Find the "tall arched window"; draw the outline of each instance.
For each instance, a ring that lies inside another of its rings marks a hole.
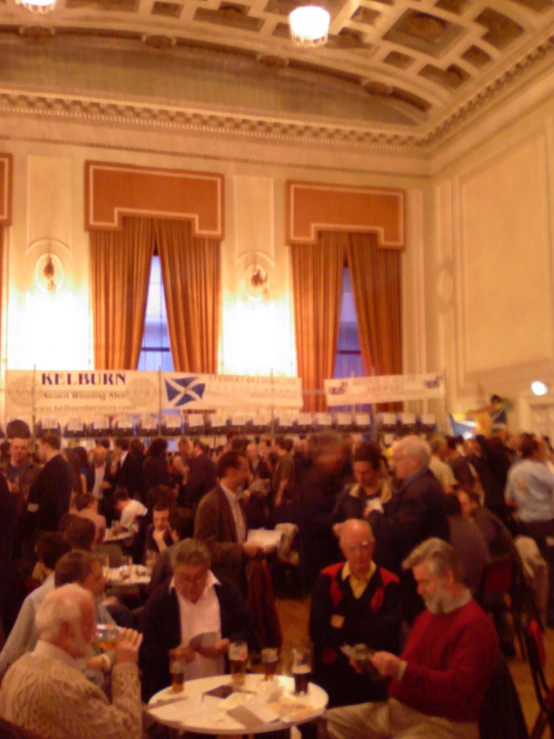
[[[138,367],[139,370],[156,371],[160,369],[164,371],[173,371],[174,367],[170,347],[168,329],[165,297],[159,256],[155,255],[152,258],[145,321],[145,326]]]
[[[360,377],[365,375],[359,340],[355,306],[350,279],[349,270],[345,266],[343,276],[343,286],[336,357],[334,378]]]

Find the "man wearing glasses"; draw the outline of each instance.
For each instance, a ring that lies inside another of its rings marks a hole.
[[[317,580],[312,596],[310,620],[310,636],[314,646],[314,681],[323,687],[329,695],[329,707],[340,706],[387,698],[388,680],[375,680],[346,655],[341,648],[346,645],[352,647],[364,645],[371,650],[383,650],[397,654],[399,650],[399,634],[402,616],[399,598],[399,578],[387,570],[376,566],[372,559],[375,543],[371,527],[363,520],[351,519],[342,524],[340,545],[345,561],[324,569]]]

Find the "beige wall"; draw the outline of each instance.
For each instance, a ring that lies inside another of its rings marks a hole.
[[[413,372],[446,370],[448,396],[445,402],[418,404],[409,410],[429,410],[444,418],[445,412],[473,408],[495,392],[514,400],[514,421],[530,427],[539,416],[530,407],[528,388],[532,379],[554,380],[553,280],[554,148],[554,95],[551,76],[536,82],[517,98],[509,99],[432,156],[407,157],[394,152],[340,151],[261,140],[202,136],[198,134],[17,117],[0,119],[1,150],[14,155],[13,227],[9,230],[3,298],[3,366],[13,368],[88,368],[93,364],[88,287],[88,236],[84,229],[83,163],[88,159],[223,173],[225,177],[226,238],[223,244],[223,328],[220,369],[227,373],[294,374],[296,370],[288,249],[285,243],[285,181],[290,179],[406,188],[407,194],[407,248],[403,258],[404,371]],[[64,285],[54,298],[36,285],[36,262],[49,249],[64,263]],[[255,304],[248,298],[243,277],[247,266],[256,259],[269,271],[269,301]]]
[[[289,251],[285,243],[285,181],[291,179],[407,188],[408,192],[409,245],[406,253],[405,360],[406,370],[425,369],[426,361],[416,334],[425,335],[423,305],[411,306],[412,296],[419,301],[415,275],[422,271],[425,236],[424,209],[430,207],[432,195],[422,159],[410,162],[390,154],[370,155],[323,151],[316,148],[254,143],[230,139],[224,148],[220,139],[146,132],[126,131],[108,128],[82,129],[76,124],[45,124],[42,132],[46,139],[39,140],[36,120],[14,120],[9,123],[0,120],[0,136],[9,129],[13,136],[1,147],[14,155],[14,194],[13,227],[9,229],[7,257],[7,290],[5,296],[4,368],[89,368],[93,363],[88,276],[88,235],[84,229],[84,162],[89,159],[224,173],[226,236],[223,246],[223,327],[220,356],[220,371],[230,373],[296,375],[296,364],[290,278]],[[50,249],[63,262],[64,283],[54,296],[37,285],[36,260]],[[266,302],[251,301],[246,292],[244,270],[256,259],[269,271],[269,298]]]
[[[430,255],[433,266],[429,287],[436,313],[438,340],[435,344],[436,360],[447,369],[448,405],[451,410],[464,410],[481,405],[494,393],[507,396],[514,402],[513,427],[533,425],[529,407],[529,384],[536,379],[554,381],[553,278],[554,150],[554,94],[538,102],[536,92],[546,83],[539,81],[526,109],[526,99],[520,99],[516,119],[512,100],[439,156],[434,164],[443,170],[434,178],[434,249]]]

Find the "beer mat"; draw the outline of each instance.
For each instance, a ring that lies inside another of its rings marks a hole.
[[[240,705],[227,710],[228,715],[241,724],[248,730],[254,730],[261,727],[278,720],[280,715],[275,712],[262,700],[254,698],[249,701],[247,705]]]
[[[154,703],[149,704],[149,710],[176,703],[188,699],[188,696],[184,695],[179,695],[179,696],[168,698],[163,698],[159,699]]]

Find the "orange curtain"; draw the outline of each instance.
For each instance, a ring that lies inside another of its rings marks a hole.
[[[347,258],[355,304],[360,345],[366,373],[370,375],[374,369],[376,375],[402,374],[401,294],[401,250],[379,248],[375,234],[348,234]]]
[[[155,239],[161,263],[166,302],[170,342],[175,371],[216,374],[218,369],[218,348],[221,314],[221,243],[215,239],[193,238],[190,222],[157,220],[155,224]]]
[[[333,378],[337,345],[341,302],[344,261],[347,238],[346,234],[328,232],[319,234],[318,245],[291,245],[292,278],[298,374],[302,379],[304,391],[308,391],[304,399],[304,408],[307,412],[326,410],[324,394],[309,394],[314,390],[323,391],[323,379]]]
[[[143,337],[151,261],[154,250],[154,223],[151,219],[133,218],[124,218],[122,231],[90,231],[90,277],[94,332],[95,368],[100,369],[137,369]]]

